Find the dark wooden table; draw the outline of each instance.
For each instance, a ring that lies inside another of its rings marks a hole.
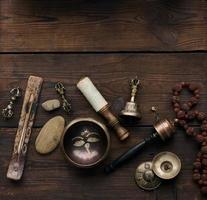
[[[30,142],[25,170],[22,180],[17,183],[12,182],[6,178],[7,167],[10,160],[20,112],[23,99],[19,101],[16,110],[15,117],[9,121],[0,120],[0,200],[62,200],[66,199],[89,200],[123,200],[145,199],[164,200],[194,200],[205,199],[200,195],[197,185],[192,182],[192,164],[198,150],[197,144],[191,139],[187,137],[181,129],[177,129],[175,137],[166,144],[152,145],[144,150],[133,160],[112,174],[107,176],[103,172],[102,166],[92,171],[80,170],[68,165],[58,147],[51,155],[43,156],[36,153],[34,146],[35,139],[40,129],[47,120],[58,114],[65,116],[67,122],[76,117],[92,117],[102,120],[92,109],[76,88],[77,81],[84,76],[90,76],[106,98],[112,105],[113,110],[118,113],[129,96],[128,79],[137,75],[141,79],[142,85],[137,100],[141,106],[143,117],[138,126],[128,127],[131,133],[130,139],[123,144],[118,141],[111,130],[112,144],[111,151],[106,163],[113,159],[123,152],[142,138],[149,135],[152,129],[153,115],[149,111],[152,105],[158,106],[162,117],[174,117],[170,101],[171,95],[171,86],[180,81],[190,81],[199,83],[202,87],[202,94],[198,109],[203,111],[207,110],[207,10],[207,2],[202,0],[65,0],[0,0],[0,104],[1,108],[7,104],[9,89],[16,86],[25,87],[29,75],[38,75],[44,77],[44,83],[40,103],[47,99],[56,98],[57,94],[54,90],[54,83],[61,80],[66,86],[68,96],[72,99],[73,113],[68,117],[61,111],[49,114],[38,108],[36,119]],[[165,150],[177,153],[182,161],[182,170],[176,180],[165,183],[158,189],[152,192],[145,192],[138,188],[134,181],[135,168],[143,161],[151,160],[155,154]]]

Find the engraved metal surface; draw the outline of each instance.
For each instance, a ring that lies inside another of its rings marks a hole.
[[[109,134],[106,127],[101,123],[93,119],[89,118],[79,118],[72,121],[66,128],[61,141],[61,146],[65,156],[68,161],[78,167],[85,168],[89,168],[94,166],[100,163],[107,155],[109,150],[110,144],[110,139]]]
[[[161,179],[157,177],[154,173],[152,169],[152,162],[143,162],[145,163],[141,163],[137,168],[135,174],[135,180],[138,186],[143,189],[148,191],[153,190],[160,186],[161,182]]]
[[[162,120],[161,120],[157,122],[154,126],[155,129],[159,135],[162,140],[164,141],[169,138],[173,135],[175,131],[175,127],[173,123],[170,121],[166,119]]]
[[[80,136],[77,136],[72,139],[73,143],[73,145],[74,147],[85,148],[85,149],[88,154],[92,154],[91,149],[91,145],[92,143],[96,143],[100,141],[99,134],[95,132],[92,132],[87,129],[86,129],[81,132]]]

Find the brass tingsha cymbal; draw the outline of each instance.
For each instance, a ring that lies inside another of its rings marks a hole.
[[[171,152],[162,152],[158,154],[153,158],[152,165],[152,169],[157,176],[162,179],[171,179],[177,176],[181,169],[181,162],[177,155]]]
[[[161,182],[161,179],[157,177],[154,173],[152,169],[152,162],[142,162],[137,168],[135,174],[135,180],[138,186],[143,189],[148,191],[153,190],[160,186]]]

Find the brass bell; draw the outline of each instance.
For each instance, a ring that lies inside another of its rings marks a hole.
[[[158,154],[153,158],[152,165],[152,169],[153,171],[156,175],[157,176],[162,179],[168,180],[169,179],[175,178],[177,176],[181,169],[181,162],[177,155],[171,152],[162,152]]]
[[[140,120],[141,118],[141,113],[138,105],[137,104],[136,102],[135,104],[135,99],[137,92],[138,85],[140,85],[140,80],[137,79],[137,76],[136,78],[131,80],[130,84],[131,88],[131,97],[130,101],[126,103],[125,108],[121,111],[120,116],[121,118],[128,119],[133,119],[131,120],[135,119]]]

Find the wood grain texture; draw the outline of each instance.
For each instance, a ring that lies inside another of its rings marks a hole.
[[[109,103],[111,103],[113,111],[118,114],[123,107],[125,103],[129,98],[129,79],[137,75],[141,81],[141,85],[137,97],[137,103],[140,105],[143,117],[137,125],[151,125],[153,122],[153,115],[150,111],[151,106],[158,106],[161,116],[170,117],[174,117],[171,105],[171,89],[174,84],[181,81],[189,81],[199,83],[202,90],[200,103],[197,108],[206,111],[207,92],[206,83],[207,70],[206,66],[207,62],[207,53],[175,54],[154,54],[62,54],[57,54],[53,55],[49,54],[17,55],[0,55],[0,97],[1,107],[6,106],[8,99],[8,92],[12,87],[17,86],[25,88],[28,76],[32,74],[44,77],[44,82],[42,92],[40,99],[40,104],[46,100],[50,99],[59,98],[54,88],[54,84],[58,81],[62,81],[66,88],[66,95],[71,99],[73,111],[70,115],[66,116],[62,110],[58,110],[51,114],[46,112],[39,106],[35,123],[35,127],[41,127],[49,118],[58,114],[63,114],[66,118],[66,122],[76,117],[96,117],[98,116],[80,92],[76,87],[76,83],[84,76],[88,75]],[[0,120],[0,127],[17,127],[17,125],[22,103],[22,99],[17,103],[16,110],[14,119],[7,121]],[[188,100],[186,96],[183,100]]]
[[[0,196],[2,200],[20,200],[23,196],[25,200],[75,199],[79,200],[81,199],[88,200],[107,199],[112,200],[116,199],[127,200],[141,199],[160,200],[181,200],[186,199],[190,200],[199,199],[203,199],[198,190],[197,185],[193,184],[191,176],[192,174],[192,163],[196,155],[197,149],[197,145],[189,138],[184,135],[183,131],[178,130],[174,137],[165,144],[159,143],[149,146],[144,150],[134,159],[110,175],[104,175],[102,166],[92,171],[87,171],[78,169],[68,164],[59,148],[53,153],[46,156],[42,156],[37,153],[34,145],[39,129],[33,129],[31,137],[23,179],[17,183],[9,181],[5,176],[11,153],[15,136],[15,129],[0,128],[0,161],[1,165],[0,176]],[[151,160],[155,154],[165,150],[175,152],[181,158],[182,164],[182,170],[180,175],[173,181],[163,183],[158,189],[153,192],[144,192],[136,186],[134,179],[135,170],[138,164],[147,160]],[[130,128],[132,135],[126,143],[120,143],[115,136],[112,135],[112,146],[110,154],[105,163],[115,158],[134,144],[141,138],[148,136],[152,130],[151,128],[138,128]]]
[[[118,113],[129,96],[129,91],[128,80],[137,74],[140,78],[143,86],[139,89],[137,101],[141,106],[143,117],[141,121],[134,127],[127,127],[132,135],[126,143],[120,143],[111,130],[112,146],[109,157],[104,163],[108,163],[130,147],[142,138],[149,135],[152,130],[153,116],[149,110],[152,105],[159,106],[161,117],[174,117],[170,103],[171,93],[171,87],[176,83],[180,81],[190,81],[200,83],[202,90],[202,96],[198,109],[205,111],[207,103],[206,94],[207,53],[166,53],[144,54],[136,53],[122,54],[6,54],[0,55],[0,98],[1,106],[5,105],[7,101],[8,90],[14,86],[18,85],[22,88],[25,88],[28,76],[32,74],[44,77],[44,82],[40,100],[40,104],[46,100],[58,97],[54,89],[54,83],[61,80],[65,85],[67,91],[66,93],[72,102],[73,112],[68,116],[63,114],[64,112],[60,110],[50,114],[46,112],[39,106],[37,113],[35,125],[31,138],[24,175],[22,180],[17,183],[12,182],[6,179],[6,173],[13,146],[19,114],[21,108],[22,100],[19,101],[16,110],[17,112],[13,120],[7,122],[0,119],[0,156],[0,161],[1,165],[0,176],[0,199],[5,200],[21,200],[24,196],[24,200],[41,200],[66,199],[89,200],[106,199],[113,200],[117,199],[130,200],[138,199],[161,200],[181,200],[185,199],[192,200],[201,200],[206,198],[200,195],[197,185],[192,182],[192,162],[194,161],[198,147],[192,139],[186,137],[183,131],[179,129],[173,139],[165,144],[160,143],[149,147],[144,150],[133,160],[112,174],[107,176],[103,172],[103,166],[92,171],[86,171],[77,169],[71,166],[65,161],[59,148],[53,153],[47,156],[42,156],[36,153],[34,143],[41,126],[49,119],[58,114],[62,114],[68,123],[72,118],[89,116],[102,120],[94,111],[75,86],[78,80],[83,76],[88,75],[94,82],[108,101],[111,102],[113,110]],[[182,161],[182,170],[180,175],[173,181],[163,183],[161,187],[153,192],[145,192],[136,187],[134,180],[134,173],[137,165],[144,161],[151,160],[155,154],[164,150],[176,152]],[[183,100],[187,100],[186,96]]]
[[[130,0],[126,1],[120,0],[32,0],[0,0],[0,52],[7,52],[77,52],[75,51],[84,52],[91,51],[95,52],[106,51],[180,51],[207,50],[207,42],[206,38],[207,30],[207,2],[204,0],[166,0]]]
[[[54,84],[58,81],[63,82],[66,88],[66,95],[71,99],[73,111],[70,115],[66,115],[61,109],[51,113],[46,113],[39,105],[29,147],[25,171],[22,181],[16,183],[5,178],[11,156],[22,104],[23,98],[17,102],[14,119],[5,122],[0,116],[0,200],[95,200],[99,199],[108,200],[133,200],[137,199],[156,200],[202,200],[207,198],[200,195],[197,185],[192,182],[192,163],[195,158],[198,148],[194,141],[186,136],[182,130],[178,129],[174,138],[165,144],[160,143],[152,145],[144,150],[133,160],[112,174],[107,176],[103,172],[103,165],[92,171],[79,170],[73,167],[66,162],[59,148],[53,153],[46,156],[39,155],[35,150],[35,140],[43,124],[55,115],[62,115],[68,122],[77,117],[92,117],[102,121],[101,117],[97,115],[75,86],[79,79],[89,75],[117,115],[129,98],[129,89],[128,80],[136,75],[141,79],[141,87],[138,93],[137,101],[141,108],[143,119],[133,127],[126,126],[132,134],[126,143],[120,143],[111,130],[112,146],[106,164],[126,150],[142,138],[149,135],[152,130],[153,116],[150,110],[151,106],[157,106],[162,117],[174,118],[170,101],[171,97],[171,87],[176,83],[182,81],[198,82],[201,86],[201,100],[197,108],[203,111],[207,111],[207,54],[199,51],[207,51],[207,0],[201,0],[61,0],[0,0],[0,109],[7,105],[8,97],[8,91],[13,87],[19,86],[25,90],[28,77],[34,75],[44,77],[44,83],[39,104],[49,99],[59,98],[54,88]],[[182,159],[182,173],[173,181],[165,182],[156,190],[152,192],[144,192],[136,186],[134,179],[135,168],[142,162],[151,160],[154,155],[165,150],[175,152]],[[199,123],[192,123],[198,127]],[[188,96],[182,99],[187,100]]]

